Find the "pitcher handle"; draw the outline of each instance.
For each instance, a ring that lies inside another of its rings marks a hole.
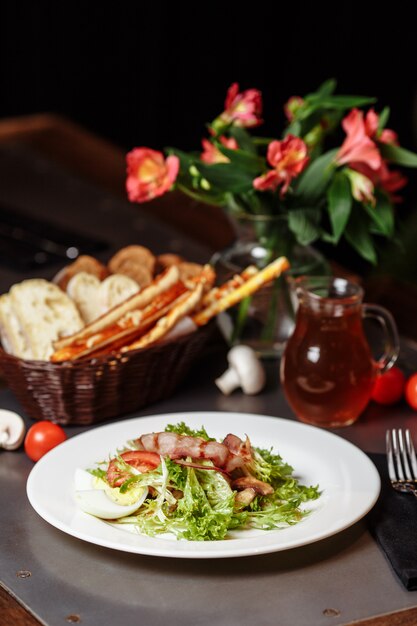
[[[375,304],[363,304],[363,317],[375,319],[382,326],[385,337],[385,352],[376,363],[381,373],[388,371],[394,364],[398,357],[400,348],[398,332],[394,319],[390,312],[383,307]]]

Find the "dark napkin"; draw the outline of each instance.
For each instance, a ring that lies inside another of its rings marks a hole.
[[[402,494],[395,491],[392,487],[389,479],[385,454],[368,454],[377,468],[381,478],[381,493],[375,506],[366,518],[369,530],[382,549],[396,574],[407,590],[417,590],[417,498],[411,494]]]

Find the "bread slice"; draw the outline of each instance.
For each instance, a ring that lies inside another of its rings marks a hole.
[[[59,271],[52,280],[52,282],[58,285],[63,291],[67,291],[67,286],[72,277],[81,272],[86,272],[96,276],[101,281],[109,275],[109,270],[97,259],[88,255],[81,255],[72,263],[66,266]]]
[[[136,281],[126,275],[118,274],[113,274],[108,277],[99,285],[98,294],[98,304],[100,311],[100,316],[140,291],[140,287]]]
[[[32,358],[30,347],[20,325],[19,320],[13,312],[12,307],[11,298],[9,294],[5,294],[0,297],[0,334],[2,346],[6,352],[20,358],[27,359]]]
[[[39,360],[48,360],[53,352],[53,342],[60,338],[80,330],[84,325],[75,305],[72,301],[58,286],[43,279],[29,279],[13,286],[10,290],[8,298],[2,308],[7,310],[11,320],[6,331],[6,346],[12,349],[13,354],[16,350],[24,358]]]
[[[67,287],[67,294],[75,303],[85,324],[89,323],[100,316],[101,312],[98,300],[99,296],[100,280],[94,275],[83,271],[76,274],[69,280]]]

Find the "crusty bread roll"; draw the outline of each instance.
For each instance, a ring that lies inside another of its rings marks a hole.
[[[139,285],[142,290],[147,287],[152,283],[153,276],[149,269],[145,266],[141,265],[137,262],[133,260],[126,258],[123,262],[118,265],[117,274],[126,276],[132,279]]]
[[[111,273],[116,274],[121,274],[129,277],[136,281],[140,287],[142,289],[150,285],[152,281],[155,268],[156,258],[149,249],[143,246],[137,245],[130,245],[119,250],[108,262],[108,267]]]
[[[176,254],[172,253],[165,253],[156,257],[156,265],[155,270],[156,274],[173,265],[178,265],[185,260],[180,256]]]
[[[108,267],[111,273],[120,273],[120,267],[127,262],[136,264],[147,269],[152,276],[154,272],[156,259],[152,252],[146,247],[138,245],[129,245],[119,250],[108,262]]]
[[[60,338],[74,333],[80,330],[84,325],[75,305],[72,301],[58,286],[43,279],[29,279],[13,286],[8,293],[0,299],[0,330],[3,346],[5,350],[16,356],[31,360],[48,360],[53,352],[53,342]]]

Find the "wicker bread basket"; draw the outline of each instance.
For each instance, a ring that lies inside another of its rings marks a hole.
[[[61,424],[87,425],[128,413],[169,396],[184,378],[193,362],[201,353],[215,326],[213,322],[197,331],[169,342],[134,351],[69,362],[57,363],[42,361],[26,361],[8,354],[0,348],[0,372],[27,414],[35,420],[49,420]]]

